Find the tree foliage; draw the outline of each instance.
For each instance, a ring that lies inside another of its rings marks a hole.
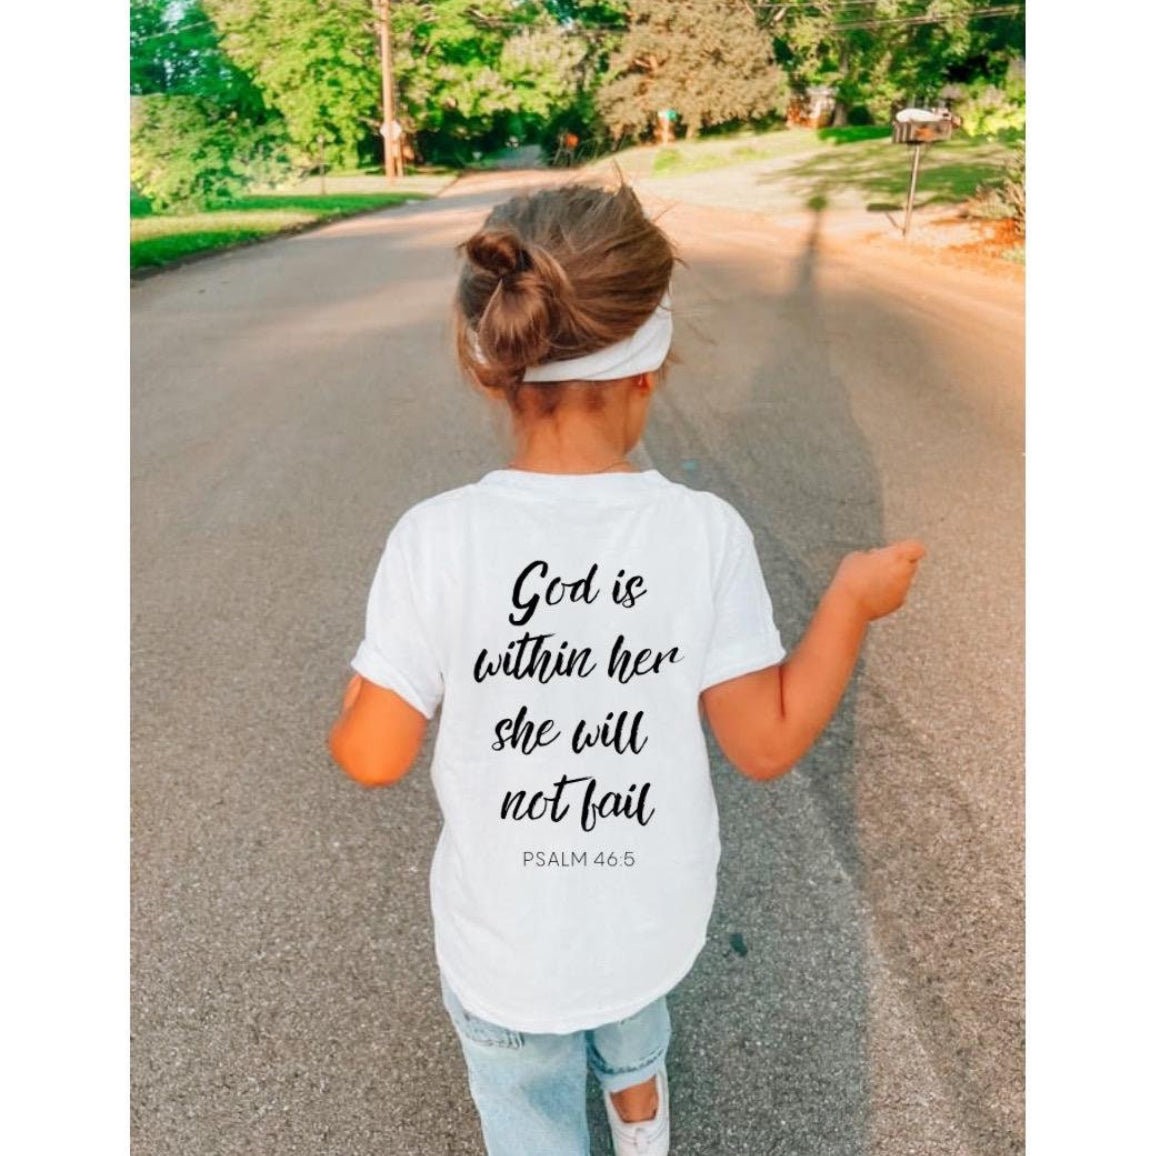
[[[1019,0],[876,0],[864,5],[843,3],[838,0],[816,0],[802,4],[758,4],[757,10],[775,38],[777,56],[797,89],[821,83],[837,88],[836,122],[844,123],[850,109],[863,107],[879,121],[887,119],[895,108],[910,102],[935,100],[944,89],[973,75],[1002,76],[1013,59],[1023,55],[1023,12]],[[1002,17],[975,17],[975,12],[998,6],[1013,14]]]
[[[274,179],[284,168],[284,136],[279,122],[250,122],[212,99],[191,95],[150,94],[133,98],[131,116],[131,180],[157,210],[196,209],[227,199],[258,183]]]
[[[374,6],[368,0],[205,0],[205,5],[218,26],[225,50],[233,62],[250,75],[267,103],[281,114],[293,149],[301,163],[313,163],[321,152],[330,164],[350,167],[372,152],[382,118],[380,71]]]
[[[614,136],[629,134],[639,136],[650,127],[659,109],[676,109],[691,137],[705,127],[766,116],[781,108],[786,90],[783,75],[776,65],[769,36],[760,28],[749,7],[734,0],[680,0],[666,5],[652,0],[631,0],[628,6],[628,31],[612,56],[597,98],[599,109]]]
[[[973,136],[993,135],[1007,138],[1023,136],[1025,128],[1025,96],[1024,63],[1021,58],[1012,61],[999,80],[994,81],[981,76],[955,88],[952,94],[956,96],[952,106],[961,118],[964,131]]]
[[[523,140],[543,137],[551,127],[575,111],[583,115],[595,70],[593,44],[566,16],[549,10],[549,5],[513,0],[447,0],[395,4],[393,14],[396,71],[405,121],[420,137],[424,153],[444,159],[468,159],[472,148],[491,149],[511,135]],[[582,9],[606,6],[580,5]]]
[[[130,91],[132,95],[172,94],[203,97],[254,119],[267,116],[262,96],[247,73],[233,64],[223,50],[218,30],[200,0],[178,3],[173,0],[130,0]]]
[[[514,137],[551,146],[568,129],[580,138],[645,138],[660,109],[674,109],[690,137],[708,127],[770,118],[784,107],[788,91],[825,83],[837,89],[839,121],[856,116],[885,120],[900,104],[949,95],[977,128],[990,132],[1022,128],[1024,26],[1021,0],[495,0],[393,0],[391,11],[398,115],[425,159],[461,163]],[[130,0],[130,90],[135,95],[134,170],[169,202],[217,197],[280,156],[304,167],[323,158],[332,166],[350,167],[381,158],[382,93],[377,0]]]
[[[160,209],[206,205],[231,196],[257,180],[275,176],[285,160],[283,125],[266,105],[262,94],[246,72],[232,63],[222,49],[218,32],[203,3],[171,0],[132,0],[130,71],[132,103],[130,144],[132,182]]]

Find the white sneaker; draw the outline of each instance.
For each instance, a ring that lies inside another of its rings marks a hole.
[[[666,1070],[664,1065],[656,1071],[658,1102],[656,1114],[652,1119],[630,1123],[621,1119],[609,1093],[603,1094],[613,1142],[614,1156],[668,1156],[670,1145],[669,1093]]]

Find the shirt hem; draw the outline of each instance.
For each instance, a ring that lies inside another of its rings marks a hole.
[[[472,998],[466,998],[459,982],[454,979],[450,968],[436,948],[438,966],[451,989],[465,1009],[473,1015],[495,1025],[533,1034],[566,1034],[595,1028],[631,1016],[673,989],[688,975],[709,938],[705,927],[697,943],[687,952],[685,966],[671,973],[669,978],[656,984],[649,993],[596,1012],[580,1013],[552,1020],[528,1019],[497,1010]]]

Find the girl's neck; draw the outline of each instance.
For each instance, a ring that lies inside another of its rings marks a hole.
[[[625,438],[606,423],[591,421],[558,420],[559,415],[555,415],[552,419],[529,423],[515,430],[516,449],[508,464],[509,468],[552,474],[586,474],[606,472],[632,471],[636,468],[628,462]]]
[[[636,468],[622,455],[599,464],[592,459],[584,460],[545,459],[528,456],[517,455],[506,465],[511,469],[550,474],[581,475],[608,472],[633,472]]]

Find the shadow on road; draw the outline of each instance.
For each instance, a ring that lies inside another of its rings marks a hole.
[[[865,1150],[867,991],[864,936],[852,881],[859,867],[853,816],[853,704],[850,696],[819,745],[790,777],[772,784],[754,784],[729,769],[712,742],[724,846],[719,893],[709,946],[674,998],[677,1028],[673,1058],[679,1092],[678,1153],[801,1151],[860,1156]],[[681,482],[726,496],[751,524],[785,644],[794,645],[813,609],[831,565],[844,551],[881,540],[881,487],[866,445],[852,418],[846,388],[833,372],[816,281],[819,227],[818,216],[800,254],[782,256],[791,274],[786,284],[775,276],[777,263],[746,262],[737,248],[721,246],[717,235],[686,250],[689,267],[680,295],[693,306],[680,343],[685,364],[666,385],[646,440],[655,464]],[[701,1147],[692,1138],[702,1117],[719,1120],[714,1147]],[[730,322],[736,332],[718,332],[717,324]]]

